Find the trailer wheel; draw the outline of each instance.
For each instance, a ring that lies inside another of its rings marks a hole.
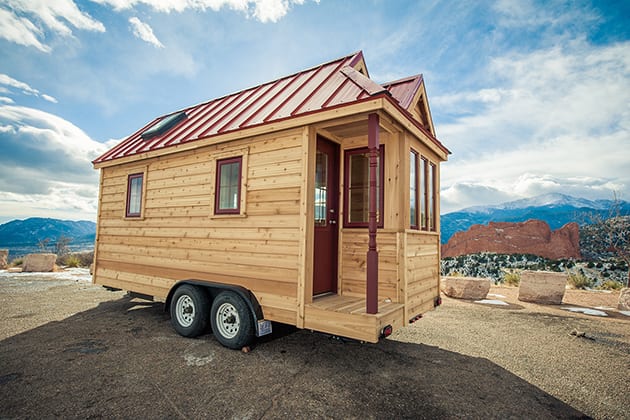
[[[171,300],[170,308],[171,322],[175,330],[181,335],[185,337],[195,337],[200,335],[207,329],[209,308],[210,306],[209,299],[202,289],[191,285],[185,284],[176,289]]]
[[[254,340],[255,335],[253,319],[250,311],[245,301],[235,293],[231,291],[224,291],[215,297],[212,305],[211,314],[211,319],[212,331],[219,342],[226,347],[233,349],[240,349],[250,344]]]

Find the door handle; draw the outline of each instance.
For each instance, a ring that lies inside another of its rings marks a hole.
[[[337,223],[336,220],[329,220],[329,224],[334,225]]]

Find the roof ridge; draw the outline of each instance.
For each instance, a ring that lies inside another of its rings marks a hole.
[[[255,85],[217,97],[185,107],[173,112],[159,116],[157,119],[176,113],[189,110],[215,101],[221,100],[234,95],[238,95],[246,91],[256,89],[266,85],[273,84],[285,79],[294,77],[300,74],[315,70],[318,68],[326,66],[339,61],[342,61],[362,56],[362,50],[358,50],[350,54],[322,63],[303,69],[299,70],[287,75],[282,76],[272,80]]]

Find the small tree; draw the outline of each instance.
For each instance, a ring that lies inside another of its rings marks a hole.
[[[55,244],[55,252],[58,256],[59,257],[66,255],[69,251],[69,247],[68,246],[72,240],[72,238],[64,236],[65,235],[60,235],[57,240]]]
[[[589,230],[590,241],[594,250],[601,254],[609,254],[625,262],[627,267],[629,267],[628,276],[626,283],[626,287],[630,287],[630,216],[622,216],[622,203],[615,194],[614,200],[606,216],[596,213],[590,214],[587,218],[593,228]]]
[[[43,252],[47,251],[48,246],[51,240],[50,238],[46,238],[44,239],[40,239],[38,242],[38,248],[39,248],[41,252]]]

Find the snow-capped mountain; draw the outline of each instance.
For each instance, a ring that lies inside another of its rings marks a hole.
[[[557,229],[570,222],[576,222],[581,225],[589,223],[589,216],[596,214],[606,217],[615,204],[614,200],[591,200],[558,193],[551,193],[530,198],[518,200],[490,206],[476,206],[441,215],[441,243],[446,243],[455,232],[467,230],[473,224],[486,224],[491,221],[496,222],[522,222],[532,219],[542,220],[548,223],[551,229]],[[620,201],[620,215],[630,215],[630,202]]]

